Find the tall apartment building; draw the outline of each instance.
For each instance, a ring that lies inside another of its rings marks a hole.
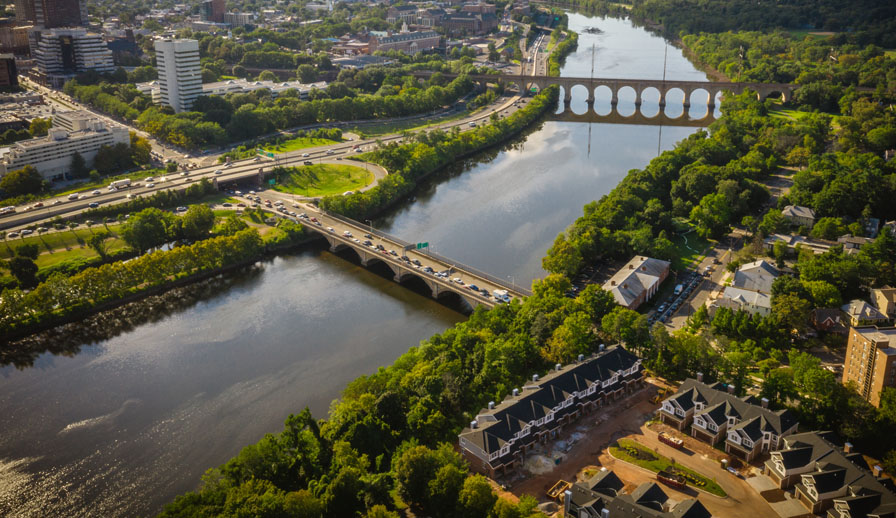
[[[32,55],[35,61],[39,81],[56,88],[60,87],[69,79],[80,73],[91,71],[106,73],[114,71],[112,54],[101,35],[89,32],[82,28],[59,28],[33,32],[31,43]]]
[[[896,387],[896,328],[879,328],[875,326],[850,328],[843,375],[843,384],[852,381],[856,383],[859,394],[865,399],[875,406],[879,406],[881,393],[883,387]]]
[[[159,39],[154,42],[160,90],[160,103],[171,107],[177,112],[188,111],[202,92],[202,85],[198,41],[187,39]]]
[[[86,26],[88,24],[87,5],[86,0],[16,0],[16,20],[21,25],[31,24],[47,28],[70,27]]]
[[[10,54],[0,54],[0,87],[14,87],[18,86],[18,75],[14,55]]]
[[[50,180],[63,178],[66,173],[70,172],[72,157],[77,151],[90,165],[102,146],[110,146],[120,143],[128,143],[130,139],[128,129],[118,125],[108,126],[97,118],[83,124],[83,129],[71,132],[59,127],[52,127],[47,136],[14,143],[4,155],[0,156],[0,177],[12,171],[20,169],[28,165],[34,166],[44,178]]]
[[[80,73],[91,71],[102,73],[114,72],[113,55],[101,35],[89,32],[83,28],[57,28],[32,32],[31,51],[36,63],[38,81],[58,89],[69,79]]]

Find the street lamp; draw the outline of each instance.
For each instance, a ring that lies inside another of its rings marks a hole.
[[[513,276],[512,275],[508,275],[508,277],[511,281],[514,291],[515,289],[515,281]]]
[[[368,219],[364,221],[367,222],[369,226],[369,230],[371,234],[372,232],[372,221]]]

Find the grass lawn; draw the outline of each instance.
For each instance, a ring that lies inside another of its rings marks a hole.
[[[33,243],[37,244],[41,254],[52,251],[53,254],[68,249],[80,248],[79,238],[85,243],[96,232],[107,231],[103,224],[94,224],[90,229],[82,225],[74,230],[56,231],[39,236],[35,233],[30,236],[22,238],[6,239],[6,243],[0,246],[0,259],[7,259],[11,257],[10,249],[14,250],[19,245]],[[108,228],[111,233],[116,234],[121,225],[117,224],[110,224]]]
[[[370,184],[374,179],[374,174],[361,168],[353,166],[332,164],[316,164],[294,168],[292,173],[287,177],[280,179],[274,189],[281,192],[306,196],[322,196],[338,194],[348,191],[352,191]]]
[[[277,153],[281,153],[299,150],[311,147],[321,146],[338,143],[337,141],[321,138],[299,137],[284,142],[281,144],[275,144],[269,145],[263,148],[265,151]]]
[[[785,31],[795,38],[799,40],[803,40],[808,36],[814,39],[822,39],[830,37],[831,34],[822,33],[818,31],[814,30],[802,29],[793,29]]]
[[[671,467],[680,474],[687,478],[688,485],[721,497],[726,497],[727,493],[713,480],[685,467],[675,463],[668,458],[659,454],[632,440],[621,439],[609,447],[611,455],[623,461],[630,463],[657,473]]]
[[[892,58],[896,58],[896,49],[892,49],[894,50],[886,50],[884,51],[886,56]]]
[[[672,262],[672,269],[680,272],[695,267],[703,256],[706,249],[713,244],[713,241],[708,240],[699,236],[694,230],[686,233],[677,233],[672,236],[671,240],[674,246],[674,256]]]

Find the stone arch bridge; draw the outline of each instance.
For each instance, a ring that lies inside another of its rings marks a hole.
[[[619,97],[619,92],[627,87],[635,92],[635,105],[640,106],[646,92],[652,89],[660,93],[660,106],[665,106],[666,95],[675,89],[684,93],[684,106],[689,107],[692,94],[701,90],[707,94],[707,106],[714,107],[717,94],[724,90],[738,95],[748,89],[757,93],[760,100],[778,94],[785,102],[791,99],[794,92],[800,85],[781,83],[751,83],[684,81],[611,78],[587,78],[517,75],[509,74],[495,75],[482,74],[467,76],[484,87],[488,84],[516,85],[521,93],[527,92],[534,88],[540,90],[554,84],[564,88],[564,102],[568,104],[572,100],[572,89],[580,85],[588,91],[587,103],[593,105],[595,98],[595,90],[601,87],[607,87],[612,93],[611,105],[617,105]],[[419,79],[427,79],[433,72],[421,71],[413,73]],[[444,78],[454,79],[457,74],[442,74]]]

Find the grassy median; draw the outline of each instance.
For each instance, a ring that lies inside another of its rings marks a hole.
[[[702,490],[721,497],[727,497],[727,493],[713,480],[707,477],[674,462],[670,459],[657,453],[634,441],[626,439],[621,439],[609,447],[610,454],[617,459],[636,465],[656,473],[669,469],[685,477],[689,486]]]

